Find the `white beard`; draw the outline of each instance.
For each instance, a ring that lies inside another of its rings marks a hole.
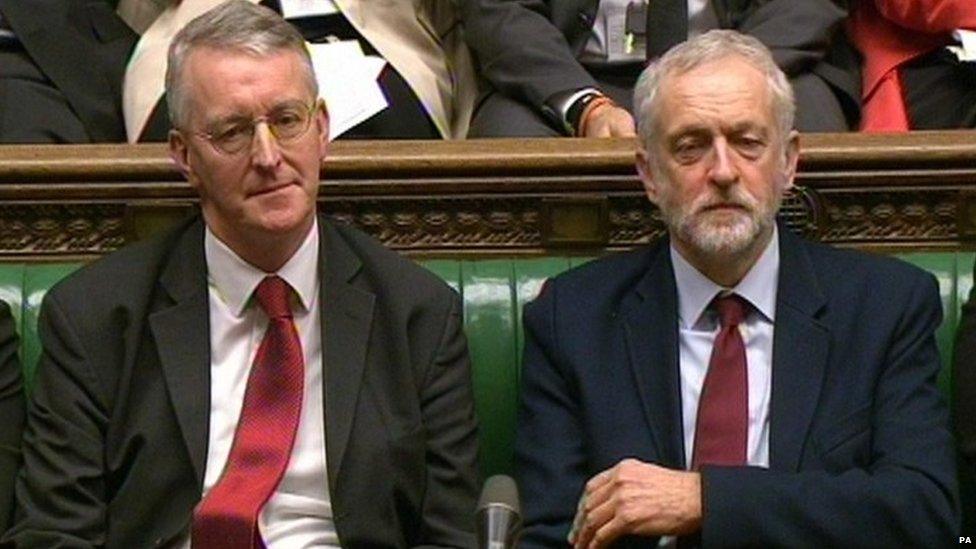
[[[661,204],[662,216],[672,234],[691,245],[700,253],[707,256],[734,256],[746,251],[757,242],[761,235],[768,233],[774,223],[782,196],[774,196],[768,204],[763,204],[737,186],[721,196],[702,196],[693,204],[683,207],[673,203],[668,196]],[[742,206],[741,210],[719,212],[708,212],[707,207],[718,202],[729,202]]]

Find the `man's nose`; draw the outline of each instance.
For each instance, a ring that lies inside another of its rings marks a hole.
[[[738,178],[738,173],[733,156],[734,154],[727,140],[720,138],[713,143],[712,162],[709,171],[709,177],[713,184],[721,186],[726,186],[735,183]]]
[[[255,166],[262,168],[274,168],[281,160],[281,150],[277,140],[267,123],[263,121],[260,121],[255,124],[254,131],[254,136],[252,144],[252,160]]]

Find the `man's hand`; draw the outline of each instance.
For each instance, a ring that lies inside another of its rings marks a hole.
[[[569,540],[577,549],[598,548],[609,545],[624,535],[652,536],[689,534],[699,530],[701,523],[701,482],[699,473],[673,470],[631,459],[625,459],[613,467],[598,474],[588,481],[581,498]]]
[[[628,111],[610,102],[596,106],[592,111],[587,113],[581,125],[580,137],[632,137],[636,136],[634,120]]]

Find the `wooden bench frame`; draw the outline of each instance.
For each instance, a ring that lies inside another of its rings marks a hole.
[[[322,169],[321,208],[343,220],[361,227],[392,247],[410,255],[463,257],[493,255],[596,254],[641,243],[663,232],[661,222],[644,197],[633,167],[634,143],[630,140],[530,139],[456,141],[340,141],[333,144]],[[903,135],[811,134],[801,136],[801,160],[797,192],[787,200],[782,214],[789,224],[812,237],[839,245],[889,250],[965,249],[976,236],[976,131],[952,132],[920,132]],[[0,260],[77,259],[106,253],[179,217],[197,200],[169,159],[164,145],[104,145],[48,146],[0,146]]]

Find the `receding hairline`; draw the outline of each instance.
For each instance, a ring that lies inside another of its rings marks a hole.
[[[277,54],[283,51],[294,51],[302,61],[305,84],[313,95],[318,97],[318,87],[312,62],[304,40],[297,30],[272,10],[245,0],[228,0],[193,19],[176,34],[167,54],[167,68],[165,82],[170,119],[175,127],[179,127],[187,122],[184,105],[187,101],[185,86],[185,64],[193,52],[204,49],[222,52],[249,54],[259,59]]]
[[[692,65],[686,66],[671,67],[660,75],[657,89],[658,97],[649,106],[654,110],[662,108],[664,102],[674,91],[674,87],[677,80],[694,72],[702,70],[714,65],[724,66],[731,59],[737,60],[740,66],[747,67],[761,83],[759,87],[763,96],[763,101],[772,122],[771,129],[779,133],[774,93],[766,84],[766,76],[763,70],[759,67],[749,58],[736,51],[727,51],[716,57],[702,60]],[[659,112],[654,112],[652,118],[656,124],[660,124],[663,119]],[[656,127],[656,134],[664,128]]]
[[[203,53],[216,54],[214,59],[222,60],[232,57],[245,57],[260,61],[269,60],[274,57],[291,55],[294,69],[301,75],[303,81],[307,79],[307,72],[304,67],[304,61],[301,54],[290,48],[282,48],[271,51],[258,53],[249,48],[229,48],[221,46],[199,45],[189,50],[180,67],[181,71],[176,77],[183,89],[184,107],[188,110],[183,114],[189,118],[192,110],[196,107],[198,90],[195,85],[199,83],[200,78],[194,81],[188,80],[188,74],[198,62],[198,54]],[[317,97],[316,89],[307,82],[303,88],[313,102]]]
[[[795,114],[795,99],[788,78],[777,65],[769,49],[756,38],[730,30],[714,29],[675,46],[643,71],[634,86],[634,109],[637,119],[637,128],[642,146],[648,147],[658,136],[662,89],[672,76],[677,77],[704,66],[709,67],[714,63],[720,66],[729,59],[739,58],[762,75],[773,118],[776,125],[776,134],[785,146],[791,138]]]

